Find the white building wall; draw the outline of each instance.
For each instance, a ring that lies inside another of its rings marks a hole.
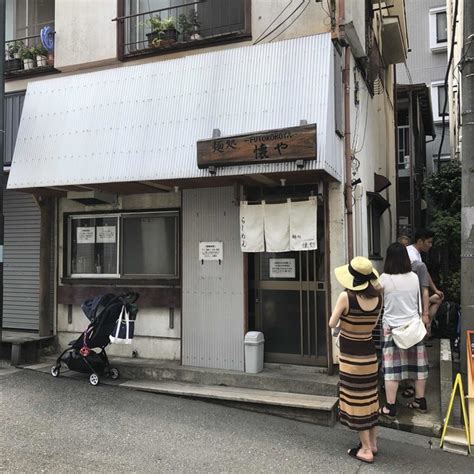
[[[55,67],[59,69],[65,69],[69,67],[107,61],[116,61],[116,52],[117,24],[111,20],[117,16],[117,0],[57,0],[55,4]]]

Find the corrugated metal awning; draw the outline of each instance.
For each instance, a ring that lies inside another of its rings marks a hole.
[[[218,128],[224,136],[300,125],[300,120],[318,124],[318,160],[307,162],[305,169],[324,171],[339,181],[341,177],[341,157],[334,127],[333,55],[330,34],[323,34],[269,44],[242,47],[84,74],[72,75],[30,83],[28,87],[8,184],[8,189],[19,189],[160,180],[175,180],[209,177],[208,170],[199,170],[196,163],[196,141],[211,138],[213,129]],[[217,177],[298,171],[294,162],[227,167],[218,169]]]

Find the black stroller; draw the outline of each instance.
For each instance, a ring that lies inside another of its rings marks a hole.
[[[81,307],[84,313],[90,322],[86,330],[75,340],[70,342],[69,347],[60,354],[51,370],[52,376],[56,377],[60,376],[61,363],[65,364],[69,370],[90,374],[89,381],[94,386],[99,383],[99,376],[108,376],[114,380],[119,378],[119,372],[117,368],[111,367],[106,353],[105,348],[110,342],[109,336],[113,333],[120,315],[123,305],[128,310],[130,320],[134,321],[138,312],[138,308],[135,303],[139,297],[138,293],[128,293],[118,296],[110,293],[84,302]],[[96,347],[100,352],[93,351]]]

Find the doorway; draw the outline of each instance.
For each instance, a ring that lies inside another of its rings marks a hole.
[[[265,362],[320,366],[328,367],[327,291],[324,206],[321,202],[318,206],[318,220],[317,231],[318,249],[309,251],[294,251],[278,253],[259,253],[249,254],[248,269],[249,280],[248,299],[249,329],[263,332],[265,340]]]

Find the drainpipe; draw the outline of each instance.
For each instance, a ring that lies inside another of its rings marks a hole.
[[[350,78],[351,52],[345,37],[345,0],[338,0],[337,30],[338,34],[338,40],[341,45],[345,46],[345,54],[343,78],[344,84],[344,148],[345,170],[345,183],[344,190],[346,214],[346,221],[347,255],[348,260],[352,259],[354,255],[353,244],[353,208],[352,185],[352,161],[350,111]]]
[[[350,120],[350,66],[351,54],[350,47],[345,47],[345,54],[344,77],[344,146],[345,168],[345,197],[347,237],[347,255],[349,262],[353,257],[353,207],[352,184],[352,160]]]

